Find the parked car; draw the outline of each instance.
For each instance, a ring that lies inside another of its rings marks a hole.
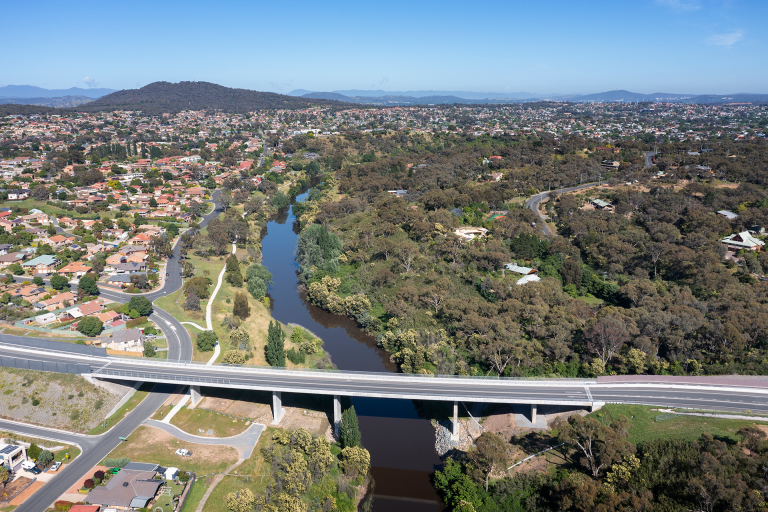
[[[61,467],[62,463],[60,462],[56,462],[51,465],[50,470],[51,471],[55,472],[56,471]]]

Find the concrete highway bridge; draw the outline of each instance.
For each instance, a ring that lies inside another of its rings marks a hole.
[[[193,404],[200,400],[200,387],[211,387],[272,392],[273,420],[276,425],[282,417],[282,392],[330,395],[334,401],[334,427],[338,429],[341,415],[340,396],[447,401],[454,404],[454,436],[456,431],[459,402],[530,404],[532,422],[536,421],[537,405],[554,405],[593,408],[609,403],[638,404],[735,412],[739,411],[768,412],[768,379],[654,376],[623,376],[592,379],[530,379],[411,375],[344,371],[292,370],[265,367],[237,366],[110,357],[101,354],[99,349],[49,341],[45,348],[34,347],[38,340],[9,342],[0,339],[0,366],[80,374],[87,378],[150,382],[190,386]],[[73,347],[78,347],[80,353],[72,353]]]

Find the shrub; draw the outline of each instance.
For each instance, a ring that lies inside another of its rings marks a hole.
[[[211,331],[203,331],[197,335],[197,343],[198,349],[204,352],[213,351],[215,347],[216,342],[218,341],[218,337],[215,332]]]
[[[108,458],[104,460],[104,465],[113,468],[121,468],[125,467],[129,462],[130,464],[130,459],[126,457],[121,458],[113,458],[115,459]]]
[[[145,343],[143,353],[144,357],[151,358],[155,356],[156,352],[155,347],[150,343]]]
[[[63,500],[59,500],[54,503],[54,510],[57,512],[67,512],[69,509],[73,507],[74,503],[67,501]]]
[[[128,329],[136,327],[146,322],[146,317],[142,316],[133,319],[126,322],[126,328]]]
[[[239,350],[233,349],[234,350],[229,350],[224,353],[222,360],[223,363],[235,365],[241,365],[245,363],[246,359],[245,353]]]
[[[103,481],[105,476],[105,472],[101,470],[97,470],[93,475],[93,478],[96,479]]]
[[[32,442],[27,450],[27,456],[32,459],[38,459],[40,456],[41,451],[42,451],[39,446]]]
[[[103,323],[100,319],[91,316],[87,316],[79,320],[77,330],[86,336],[91,337],[96,336],[102,332],[103,328]]]
[[[298,351],[292,348],[286,352],[286,357],[294,364],[303,364],[306,360],[306,354],[300,350]]]
[[[138,296],[140,297],[132,297],[128,304],[129,310],[134,310],[138,311],[141,316],[147,316],[151,313],[152,309],[152,303],[145,297]]]
[[[86,479],[84,482],[83,487],[87,489],[92,489],[95,487],[95,483],[94,480],[90,479]]]
[[[53,453],[47,450],[42,450],[39,457],[39,461],[44,467],[49,465],[54,460],[54,456]]]
[[[351,478],[355,478],[359,475],[363,475],[367,474],[370,467],[370,454],[366,449],[359,447],[345,447],[342,451],[341,455],[342,459],[341,465],[346,475]]]
[[[233,307],[233,314],[238,317],[242,319],[247,318],[250,314],[250,308],[247,296],[241,292],[237,292],[235,296]]]
[[[188,482],[190,478],[190,474],[184,471],[179,471],[177,475],[177,476],[179,480],[180,481],[184,483]]]
[[[40,400],[36,398],[33,398],[32,401],[32,405],[34,406],[38,406],[40,404]]]

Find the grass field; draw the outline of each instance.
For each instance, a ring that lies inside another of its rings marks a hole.
[[[89,432],[89,435],[98,435],[103,433],[119,422],[145,398],[154,386],[154,383],[143,383],[130,399],[113,414]]]
[[[269,310],[263,303],[250,295],[245,284],[241,287],[235,287],[224,281],[214,300],[212,307],[212,326],[219,339],[222,357],[226,351],[238,347],[230,342],[230,329],[224,325],[226,317],[232,317],[232,305],[236,293],[241,292],[248,298],[251,314],[243,322],[250,335],[251,357],[246,364],[263,366],[267,364],[264,351],[269,323],[273,320]],[[182,322],[192,322],[206,328],[205,311],[209,300],[201,300],[201,312],[186,311],[182,306],[184,300],[183,289],[154,301],[156,304]],[[213,282],[209,289],[212,294],[228,255],[206,259],[190,253],[189,260],[196,269],[196,276],[208,276]],[[193,361],[208,361],[213,352],[201,352],[197,349],[196,341],[199,330],[189,325],[185,325],[193,341]],[[316,362],[324,356],[320,353],[307,358],[304,364],[295,365],[286,359],[286,366],[291,367],[313,367]],[[295,347],[288,338],[293,329],[283,325],[286,335],[285,350]],[[236,256],[241,262],[246,254],[246,249],[237,249]],[[244,275],[247,263],[241,263],[241,270]]]
[[[225,496],[230,493],[247,487],[257,496],[264,493],[271,476],[271,467],[267,466],[261,454],[261,449],[269,444],[275,428],[267,428],[261,435],[251,457],[237,467],[237,476],[233,472],[222,479],[212,492],[205,505],[205,512],[228,512]]]
[[[195,512],[199,503],[210,484],[210,478],[197,478],[195,481],[191,490],[188,495],[181,512]]]
[[[212,411],[199,409],[189,409],[185,407],[178,411],[171,421],[171,424],[176,426],[184,431],[194,435],[200,435],[197,429],[209,430],[213,430],[213,437],[227,437],[237,435],[245,431],[251,425],[245,425],[246,421]]]
[[[122,443],[105,458],[117,458],[126,457],[135,462],[155,463],[165,467],[178,467],[182,470],[202,475],[223,471],[236,462],[238,458],[237,451],[233,448],[220,445],[203,445],[179,441],[170,434],[156,428],[145,426],[141,426],[127,437],[127,441]],[[174,453],[179,448],[186,448],[194,454],[189,457],[180,457]]]
[[[623,405],[608,404],[591,415],[606,425],[622,414],[627,417],[632,425],[629,432],[630,436],[629,440],[634,444],[660,439],[668,439],[675,438],[689,440],[697,439],[706,432],[719,439],[730,442],[734,442],[741,439],[736,433],[741,426],[753,424],[753,421],[689,416],[680,416],[657,421],[657,417],[665,417],[664,413],[657,412],[658,407],[635,405]]]

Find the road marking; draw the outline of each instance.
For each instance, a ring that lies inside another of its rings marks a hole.
[[[590,392],[589,388],[585,386],[585,388],[584,388],[588,397],[589,401],[594,401]]]

